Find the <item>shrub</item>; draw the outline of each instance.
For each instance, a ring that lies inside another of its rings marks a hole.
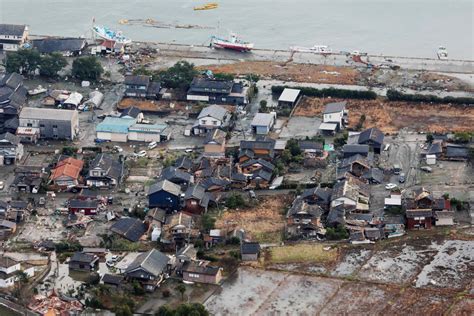
[[[372,100],[377,98],[377,94],[372,91],[366,91],[352,90],[331,88],[321,89],[314,88],[308,87],[301,87],[279,86],[272,86],[271,90],[273,94],[281,94],[285,88],[299,89],[302,95],[316,97],[332,97],[336,98],[359,99],[363,99]]]
[[[347,230],[341,225],[339,225],[335,228],[327,228],[326,234],[326,238],[330,240],[338,240],[345,239],[349,238],[349,234]]]
[[[82,57],[75,59],[72,65],[72,76],[81,80],[95,80],[99,79],[104,70],[98,59],[94,56],[85,56],[87,57]]]
[[[234,209],[240,207],[245,207],[246,205],[246,203],[244,199],[240,194],[234,193],[227,198],[225,204],[227,208]]]
[[[387,91],[387,96],[388,100],[393,101],[421,102],[434,103],[441,103],[464,104],[474,104],[474,98],[466,97],[449,97],[451,96],[443,97],[439,97],[434,95],[410,94],[405,94],[396,90],[391,89]]]

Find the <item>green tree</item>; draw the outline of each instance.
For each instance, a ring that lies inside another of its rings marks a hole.
[[[85,56],[87,57],[82,57],[75,59],[72,65],[72,76],[77,78],[81,80],[95,80],[99,79],[104,70],[99,61],[95,56]]]
[[[297,156],[301,154],[302,153],[300,147],[298,143],[298,140],[294,139],[290,139],[287,143],[287,144],[286,148],[289,149],[290,152],[292,156]]]
[[[7,54],[6,63],[6,68],[7,72],[14,72],[26,74],[33,74],[38,68],[40,64],[41,60],[41,56],[37,50],[33,49],[20,49],[16,52],[11,52]]]
[[[132,316],[133,314],[132,310],[131,310],[130,306],[129,306],[125,304],[121,305],[117,305],[113,310],[116,315],[117,316]]]
[[[177,292],[180,293],[181,297],[181,300],[184,300],[184,294],[186,290],[186,288],[184,284],[178,284],[175,289],[176,289]]]
[[[244,199],[240,194],[234,193],[227,198],[225,204],[227,208],[234,209],[240,207],[245,207],[246,205],[246,203]]]
[[[345,239],[349,238],[349,234],[347,230],[341,225],[339,225],[335,228],[327,228],[326,237],[330,240],[338,240]]]
[[[432,143],[434,139],[433,134],[429,133],[426,135],[426,142],[428,143]]]
[[[181,304],[174,310],[170,307],[166,305],[161,306],[154,316],[208,316],[209,313],[202,304],[196,303],[192,303],[190,304]]]
[[[201,218],[201,224],[203,231],[209,231],[212,229],[214,229],[215,225],[216,219],[212,217],[208,214],[204,214]]]
[[[188,89],[190,84],[193,79],[197,74],[197,72],[194,68],[194,64],[190,63],[186,61],[180,61],[165,71],[161,73],[161,80],[164,86],[170,88],[175,88],[184,90]]]
[[[472,136],[471,133],[467,132],[458,132],[454,134],[454,138],[455,142],[460,143],[468,143],[471,139]]]
[[[215,79],[224,80],[234,80],[234,75],[229,73],[217,73],[213,75]]]
[[[267,101],[265,100],[261,100],[260,103],[260,107],[259,112],[266,113],[268,112]]]
[[[67,60],[60,54],[62,53],[54,52],[52,53],[42,57],[40,63],[39,67],[40,73],[42,76],[51,77],[56,77],[59,71],[63,69],[63,68],[67,66]]]

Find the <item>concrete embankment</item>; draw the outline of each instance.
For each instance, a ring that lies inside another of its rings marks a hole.
[[[159,49],[161,53],[168,56],[201,59],[208,59],[215,60],[216,63],[228,61],[270,61],[283,62],[292,61],[296,63],[303,63],[318,64],[338,66],[352,66],[366,68],[366,64],[354,62],[347,54],[340,53],[336,53],[326,56],[305,52],[301,52],[293,53],[289,50],[255,49],[250,53],[243,53],[225,50],[212,49],[208,46],[173,43],[151,42],[134,42],[135,45],[145,46],[150,46]],[[432,58],[425,58],[373,55],[368,55],[361,58],[365,62],[375,65],[386,64],[388,60],[404,69],[417,70],[423,70],[448,73],[465,73],[470,74],[474,72],[474,60],[440,60]],[[30,35],[31,38],[38,38],[51,37],[46,35]]]

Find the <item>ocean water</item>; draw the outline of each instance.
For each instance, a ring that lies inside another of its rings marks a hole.
[[[232,31],[249,41],[254,42],[256,48],[286,49],[291,46],[329,45],[335,51],[349,51],[356,50],[376,54],[435,58],[438,46],[447,46],[450,58],[474,60],[474,0],[468,0],[0,0],[0,22],[29,24],[31,34],[46,34],[68,36],[89,35],[93,17],[97,23],[118,29],[133,40],[171,42],[194,44],[208,44],[210,36],[216,33],[225,35]],[[211,29],[201,29],[157,28],[144,25],[119,25],[119,19],[153,19],[166,24],[175,25],[189,24],[215,28]],[[219,3],[219,9],[194,12],[193,7],[210,1]]]

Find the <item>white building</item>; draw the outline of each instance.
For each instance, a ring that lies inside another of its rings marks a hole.
[[[22,271],[20,262],[18,262],[10,258],[0,254],[0,288],[5,288],[13,286],[17,279],[17,272]],[[23,271],[27,274],[28,278],[34,275],[34,268],[32,267]]]
[[[16,51],[26,42],[28,35],[28,26],[24,25],[0,24],[0,51]]]
[[[288,107],[293,108],[298,102],[300,98],[300,90],[296,89],[285,88],[280,96],[278,100],[278,105],[281,107]]]
[[[226,127],[229,122],[231,117],[230,112],[223,107],[218,105],[212,105],[202,109],[193,127],[193,131],[195,135],[203,134],[207,133],[207,131],[218,128]]]
[[[274,112],[270,112],[272,113],[257,113],[253,119],[251,125],[254,132],[258,135],[265,135],[269,133],[273,127],[275,123],[276,117],[276,113]]]
[[[326,105],[323,114],[323,122],[319,129],[323,131],[331,132],[335,132],[345,127],[347,120],[347,115],[348,113],[346,109],[346,102],[337,102],[335,103],[330,103]]]

